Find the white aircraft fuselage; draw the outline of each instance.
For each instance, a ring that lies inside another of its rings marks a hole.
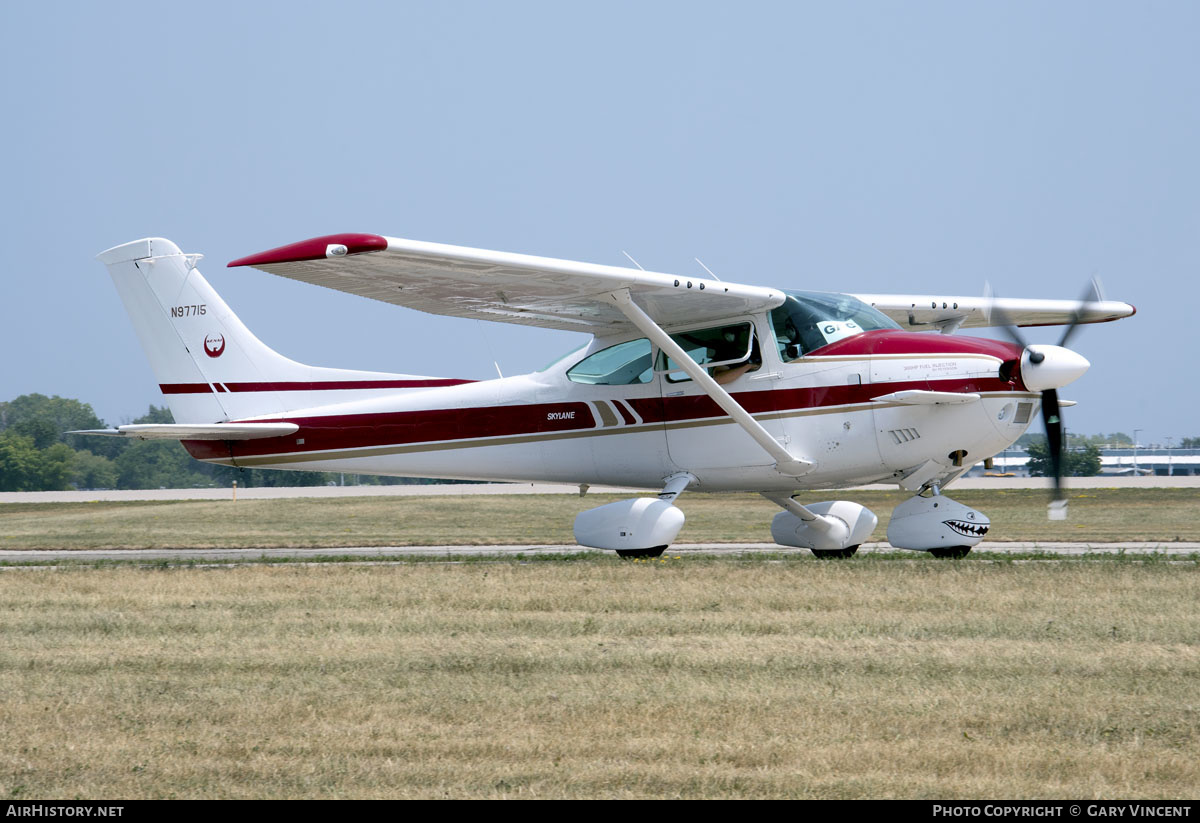
[[[692,381],[671,382],[663,372],[644,385],[581,385],[566,378],[569,367],[621,339],[600,339],[540,373],[476,382],[407,378],[390,381],[398,387],[367,388],[373,381],[347,381],[336,389],[280,384],[228,384],[228,402],[236,405],[237,393],[271,391],[295,410],[246,420],[290,421],[300,428],[289,436],[240,442],[184,441],[193,457],[226,465],[460,479],[564,482],[660,488],[664,477],[683,470],[696,476],[696,489],[719,491],[842,487],[897,479],[922,466],[930,477],[955,474],[1014,443],[1036,415],[1039,394],[1025,390],[1017,375],[1006,381],[998,373],[1003,362],[1020,359],[1021,348],[1002,341],[881,329],[838,341],[809,356],[785,363],[771,347],[764,347],[762,366],[724,387],[783,446],[816,462],[811,472],[799,478],[781,476],[770,457]],[[915,404],[875,398],[905,391],[958,393],[979,396],[964,403]],[[765,314],[752,318],[759,339],[771,339]],[[180,393],[183,387],[163,385],[164,393]]]

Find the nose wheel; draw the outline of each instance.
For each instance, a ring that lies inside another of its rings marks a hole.
[[[954,546],[952,547],[942,547],[929,549],[929,554],[936,558],[947,559],[960,559],[966,557],[971,551],[971,546]]]
[[[959,559],[967,556],[975,545],[981,542],[990,530],[990,519],[984,514],[946,497],[935,485],[932,496],[926,497],[919,494],[896,507],[890,520],[887,535],[889,544],[897,548],[928,552],[936,558]]]

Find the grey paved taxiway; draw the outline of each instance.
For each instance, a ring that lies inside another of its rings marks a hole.
[[[216,562],[309,561],[331,557],[383,562],[411,557],[439,558],[450,561],[472,557],[505,557],[565,554],[588,552],[607,553],[574,545],[531,544],[508,546],[428,546],[394,547],[211,549],[52,550],[0,551],[0,563],[8,566],[66,561],[87,562],[120,561],[149,562]],[[1177,559],[1200,555],[1200,543],[1142,543],[986,542],[977,547],[976,552],[1015,554],[1038,552],[1069,556],[1092,554],[1158,554]],[[674,544],[667,553],[672,556],[771,554],[797,554],[811,556],[808,550],[788,548],[771,543],[743,543],[729,544]],[[861,546],[860,553],[889,552],[915,556],[919,553],[896,549],[885,543],[868,543]]]

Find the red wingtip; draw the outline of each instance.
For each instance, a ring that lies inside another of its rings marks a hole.
[[[227,267],[256,266],[270,264],[327,259],[327,253],[329,246],[345,246],[347,255],[367,253],[387,250],[387,238],[371,234],[344,233],[319,237],[301,241],[237,259],[227,264]]]

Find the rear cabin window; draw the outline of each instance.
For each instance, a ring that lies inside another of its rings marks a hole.
[[[590,355],[567,371],[567,379],[577,383],[595,385],[628,385],[649,383],[653,378],[652,348],[649,339],[641,338],[612,346]]]

